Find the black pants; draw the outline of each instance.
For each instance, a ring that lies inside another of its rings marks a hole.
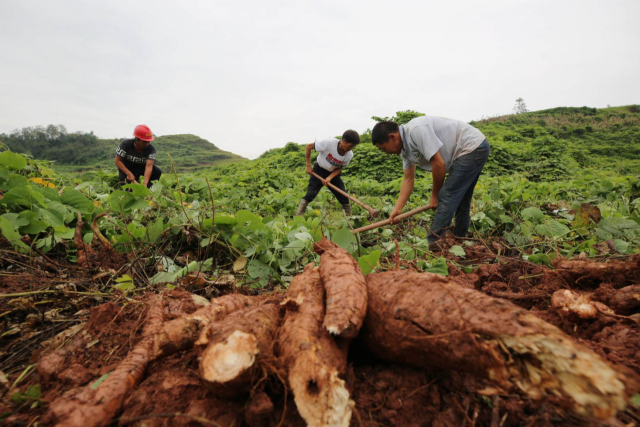
[[[124,165],[134,176],[137,182],[139,182],[139,177],[144,175],[146,164],[133,163],[123,159],[122,161]],[[153,181],[158,180],[163,172],[154,164],[150,180],[147,186],[151,187]],[[119,181],[122,183],[126,183],[126,174],[119,169]]]
[[[322,182],[317,178],[311,174],[306,194],[306,195],[302,198],[308,202],[312,202],[315,198],[320,190],[323,186]],[[322,177],[322,178],[326,178],[332,173],[319,166],[316,162],[313,167],[313,172]],[[341,205],[349,204],[349,199],[332,188],[328,187],[338,200]],[[329,181],[338,188],[346,192],[346,187],[339,175]]]

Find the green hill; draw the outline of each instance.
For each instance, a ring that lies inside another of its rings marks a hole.
[[[9,147],[12,151],[27,154],[39,160],[46,160],[54,162],[54,168],[60,171],[83,171],[101,169],[114,169],[115,148],[125,138],[111,139],[99,139],[92,133],[86,133],[80,132],[68,133],[64,126],[50,125],[46,127],[39,126],[26,128],[9,134],[0,134],[0,141]],[[247,160],[235,154],[218,149],[215,145],[206,140],[191,134],[169,135],[156,137],[153,143],[157,150],[157,164],[166,171],[170,171],[171,165],[169,158],[170,153],[177,170],[183,172],[224,165]]]
[[[587,169],[610,171],[615,174],[640,174],[640,105],[632,105],[602,109],[583,107],[565,107],[491,118],[470,123],[483,132],[490,142],[492,151],[484,173],[495,176],[521,173],[531,181],[552,180],[574,177]],[[345,179],[357,178],[384,181],[396,179],[403,174],[400,156],[388,156],[372,145],[370,129],[361,135],[361,143],[354,150],[354,157],[345,173]],[[269,168],[280,165],[280,169],[298,168],[303,173],[304,165],[304,146],[289,142],[284,148],[270,150],[242,168],[257,163]],[[409,110],[400,112],[395,117],[374,117],[375,120],[392,120],[402,124],[423,114]],[[418,174],[424,176],[424,172],[418,170]]]

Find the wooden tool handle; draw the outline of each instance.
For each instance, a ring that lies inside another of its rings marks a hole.
[[[361,206],[368,211],[371,215],[375,217],[379,212],[379,211],[368,206],[351,195],[345,192],[329,182],[326,184],[338,192],[347,197],[354,202]],[[324,179],[318,175],[314,172],[312,172],[313,176],[322,181]]]
[[[395,220],[401,220],[417,214],[427,210],[432,209],[431,205],[424,205],[424,206],[417,208],[400,215],[396,216]],[[386,225],[390,223],[389,219],[381,221],[359,228],[352,231],[354,233],[358,233],[380,227]]]

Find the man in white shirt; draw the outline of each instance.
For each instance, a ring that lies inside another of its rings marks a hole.
[[[479,176],[489,156],[490,148],[485,136],[477,129],[462,121],[432,116],[423,116],[414,119],[403,125],[387,121],[377,123],[372,130],[372,143],[388,154],[400,155],[403,160],[404,176],[399,196],[394,209],[389,218],[393,224],[395,217],[401,213],[413,190],[416,166],[432,171],[433,185],[430,205],[436,212],[429,236],[429,242],[437,241],[455,218],[454,236],[466,237],[470,223],[470,210],[473,193]]]
[[[300,202],[296,215],[303,215],[309,203],[314,200],[322,186],[329,182],[346,193],[346,188],[340,176],[342,169],[346,167],[352,159],[353,155],[352,149],[360,142],[359,134],[353,130],[348,130],[344,132],[341,140],[334,138],[327,139],[313,143],[307,144],[305,148],[306,168],[306,172],[310,175],[309,182],[306,194]],[[351,216],[351,207],[348,198],[342,194],[329,187],[330,190],[338,200],[347,216]],[[319,154],[312,169],[310,159],[311,151],[315,149]],[[314,172],[322,178],[322,181],[311,174]]]

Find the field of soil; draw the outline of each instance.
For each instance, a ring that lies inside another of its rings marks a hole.
[[[442,242],[442,254],[451,260],[448,277],[412,272],[412,264],[398,261],[400,271],[380,272],[363,277],[353,257],[331,246],[315,245],[321,255],[320,268],[309,266],[285,289],[279,286],[259,292],[237,288],[227,281],[210,284],[194,272],[171,291],[164,286],[138,287],[135,293],[107,292],[114,279],[127,272],[137,280],[148,274],[137,267],[136,259],[99,251],[88,255],[83,267],[45,257],[29,258],[8,250],[0,257],[0,412],[4,425],[153,426],[491,426],[640,426],[640,409],[630,403],[640,392],[640,255],[589,259],[555,259],[552,267],[530,263],[508,253],[498,241],[468,247],[466,260],[457,258],[445,249],[456,242]],[[468,274],[460,266],[466,263],[480,265]]]

